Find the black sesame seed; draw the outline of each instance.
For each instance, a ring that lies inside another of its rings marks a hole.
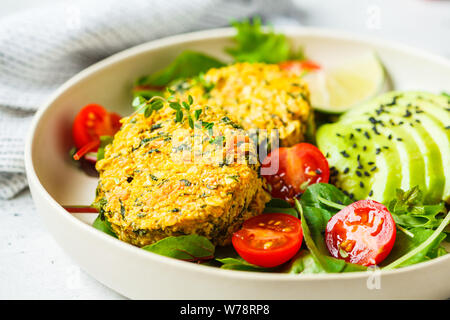
[[[345,158],[349,158],[350,156],[345,150],[340,152]]]

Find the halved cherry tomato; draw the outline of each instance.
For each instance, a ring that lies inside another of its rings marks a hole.
[[[308,185],[316,183],[328,183],[330,172],[328,162],[324,156],[318,148],[308,143],[300,143],[290,148],[280,148],[270,153],[262,163],[261,170],[261,174],[271,186],[271,193],[273,197],[284,199],[290,201],[298,195],[304,192]],[[278,170],[274,173],[268,168],[276,168],[278,163]]]
[[[286,61],[279,64],[280,68],[296,75],[300,75],[305,71],[315,71],[321,69],[320,65],[312,61],[307,60],[305,61],[297,61],[293,60],[295,61]]]
[[[394,244],[396,236],[396,226],[391,214],[385,206],[373,200],[360,200],[344,208],[331,218],[327,224],[325,237],[327,246],[330,253],[334,257],[343,259],[349,262],[366,266],[374,265],[378,264],[385,259],[390,252]]]
[[[120,129],[121,125],[120,121],[121,117],[115,113],[109,113],[106,109],[99,105],[95,104],[89,104],[82,108],[75,118],[72,129],[73,140],[78,150],[74,157],[79,159],[88,152],[97,150],[100,143],[100,136],[112,136]]]
[[[232,237],[232,242],[235,249],[240,256],[249,263],[264,267],[274,267],[282,264],[294,256],[301,247],[303,235],[300,220],[293,216],[281,213],[273,213],[269,214],[263,214],[249,219],[244,222],[242,229],[234,233]]]

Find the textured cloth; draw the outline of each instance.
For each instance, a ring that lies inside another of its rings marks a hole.
[[[141,43],[174,34],[210,28],[227,26],[231,20],[257,15],[264,17],[287,16],[294,11],[290,1],[255,0],[253,1],[207,0],[97,0],[95,1],[78,1],[73,4],[62,4],[31,10],[4,18],[0,22],[0,198],[7,199],[12,197],[27,186],[23,160],[24,139],[32,116],[50,94],[65,81],[84,68],[116,52]],[[282,18],[282,23],[286,23],[286,18]]]

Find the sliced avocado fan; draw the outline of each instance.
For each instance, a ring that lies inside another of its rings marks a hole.
[[[395,197],[397,187],[407,190],[417,185],[424,193],[425,203],[436,203],[442,201],[450,202],[450,99],[444,95],[438,95],[422,92],[390,92],[374,99],[369,102],[342,115],[338,122],[321,126],[317,133],[317,143],[320,149],[326,156],[329,162],[332,177],[337,185],[352,198],[357,199],[371,198],[380,202],[385,202]]]

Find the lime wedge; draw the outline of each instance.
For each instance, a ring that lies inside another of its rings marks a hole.
[[[314,109],[329,113],[342,113],[375,96],[382,92],[385,87],[385,74],[383,66],[375,54],[371,53],[357,58],[350,62],[333,69],[327,70],[321,70],[309,73],[303,79],[308,83],[311,95],[311,103]]]

